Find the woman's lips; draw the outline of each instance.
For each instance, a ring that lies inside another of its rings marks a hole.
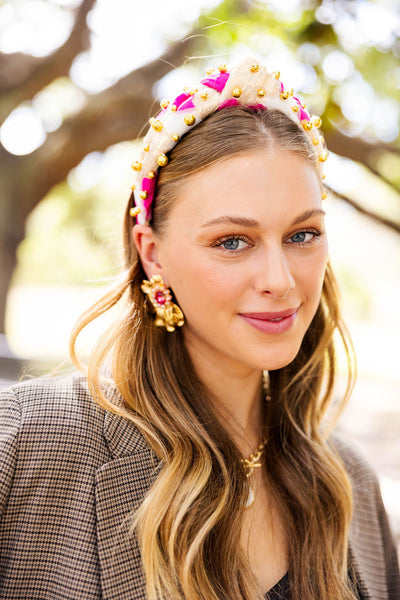
[[[245,320],[249,324],[260,331],[272,334],[284,333],[290,329],[294,323],[297,315],[298,307],[279,312],[246,313],[240,313],[239,316]]]

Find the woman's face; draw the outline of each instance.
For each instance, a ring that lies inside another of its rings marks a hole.
[[[196,365],[198,359],[229,369],[278,369],[290,363],[297,354],[304,336],[318,307],[327,259],[327,243],[324,227],[324,213],[321,207],[321,190],[317,175],[312,167],[297,155],[280,150],[271,152],[258,151],[237,156],[209,167],[187,179],[172,210],[165,234],[157,240],[158,258],[164,279],[172,290],[185,316],[185,323],[182,329],[189,352]]]

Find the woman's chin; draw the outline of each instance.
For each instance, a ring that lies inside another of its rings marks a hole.
[[[290,352],[280,353],[282,354],[276,353],[272,356],[265,358],[262,368],[265,370],[271,371],[281,369],[289,365],[296,357],[298,353],[299,349],[298,347],[297,349]]]

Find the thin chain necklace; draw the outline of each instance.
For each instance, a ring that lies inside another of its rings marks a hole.
[[[255,451],[248,456],[250,457],[241,459],[247,478],[250,478],[256,468],[262,468],[261,457],[267,441],[265,437]],[[246,508],[251,506],[253,503],[255,498],[254,493],[251,486],[249,486],[249,493],[246,505]]]

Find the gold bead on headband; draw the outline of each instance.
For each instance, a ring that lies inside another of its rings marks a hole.
[[[141,209],[138,207],[131,207],[129,211],[129,215],[134,218],[135,217],[137,216],[141,213]]]

